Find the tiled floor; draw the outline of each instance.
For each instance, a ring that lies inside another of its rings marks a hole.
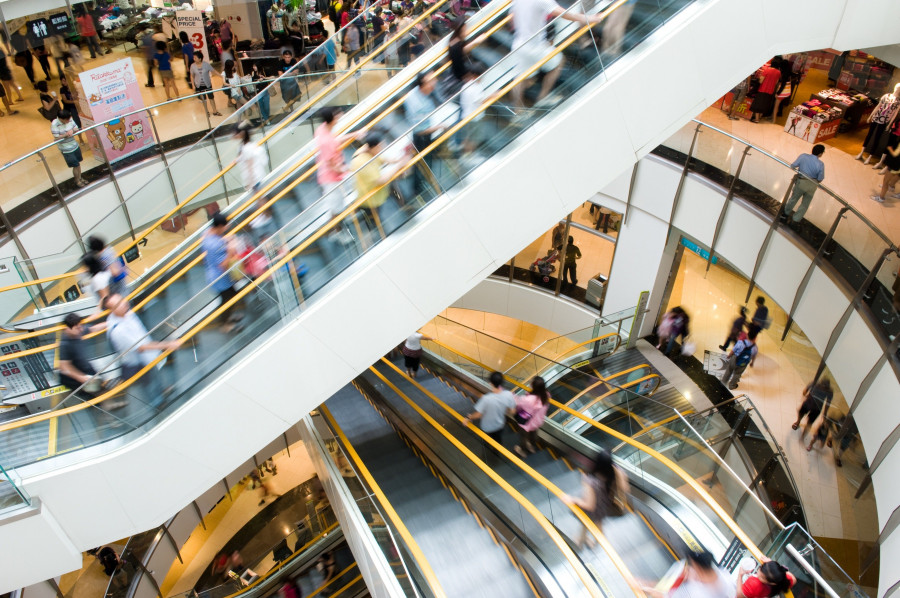
[[[844,468],[836,469],[832,449],[817,447],[810,452],[806,451],[799,432],[790,428],[795,420],[802,390],[811,379],[820,358],[805,336],[793,329],[784,342],[780,341],[787,315],[767,299],[774,325],[762,334],[758,344],[760,353],[753,368],[748,368],[736,392],[748,395],[758,408],[784,452],[798,487],[811,533],[818,537],[837,538],[870,542],[877,538],[878,531],[872,491],[868,489],[858,500],[853,497],[863,476],[861,451],[850,449],[843,456]],[[720,266],[713,266],[707,275],[705,260],[685,251],[668,306],[682,305],[691,316],[692,339],[697,345],[695,356],[702,361],[705,349],[716,352],[746,295],[747,283],[742,277]],[[834,404],[847,408],[838,388]]]

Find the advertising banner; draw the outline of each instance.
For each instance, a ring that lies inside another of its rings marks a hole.
[[[205,30],[201,11],[193,10],[188,11],[177,11],[175,14],[177,32],[186,32],[195,52],[203,52],[204,56],[209,60],[209,54],[205,34]]]
[[[116,118],[126,113],[145,108],[131,59],[127,58],[80,73],[81,91],[90,111],[89,119],[94,122],[112,121],[104,124],[105,130],[99,130],[99,136],[110,162],[114,162],[154,144],[151,125],[147,113],[139,113],[123,118]]]

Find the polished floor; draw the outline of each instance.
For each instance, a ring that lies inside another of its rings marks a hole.
[[[809,453],[799,431],[792,430],[791,425],[796,419],[802,391],[811,380],[821,358],[806,337],[794,326],[783,343],[780,339],[787,321],[786,314],[763,293],[753,292],[766,297],[773,323],[771,328],[761,333],[758,356],[753,367],[746,370],[735,393],[748,395],[759,410],[785,454],[800,494],[810,531],[815,537],[856,541],[864,548],[878,538],[877,515],[871,486],[858,499],[854,497],[864,477],[864,454],[859,443],[843,454],[843,468],[836,467],[834,449],[818,445]],[[732,271],[715,265],[706,274],[706,261],[685,250],[673,287],[668,307],[680,305],[691,315],[692,340],[696,346],[694,356],[702,362],[706,351],[722,353],[718,346],[724,341],[731,323],[746,296],[747,281]],[[846,400],[836,388],[834,403],[836,409],[846,411]],[[860,559],[866,558],[868,551],[860,547]]]

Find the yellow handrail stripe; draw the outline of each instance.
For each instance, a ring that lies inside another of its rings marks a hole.
[[[348,456],[356,464],[358,473],[362,476],[384,509],[385,513],[394,525],[414,559],[421,569],[427,583],[436,597],[447,597],[437,577],[417,543],[374,478],[325,404],[319,406],[320,412],[326,419],[343,446]]]
[[[243,288],[230,300],[222,304],[181,337],[184,341],[189,340],[216,319],[305,250],[327,234],[371,198],[424,159],[428,155],[515,87],[533,75],[546,63],[590,30],[596,24],[588,24],[557,46],[540,60],[515,78],[468,115],[447,129],[427,147],[413,157],[394,172],[390,179],[352,202],[340,213],[271,265],[269,269]],[[159,356],[139,370],[134,376],[95,398],[57,411],[51,411],[0,425],[1,432],[75,412],[97,404],[117,395],[120,391],[129,387],[138,379],[168,356],[172,349],[161,351]],[[601,15],[601,21],[629,0],[616,0]]]
[[[237,225],[226,233],[226,237],[234,236],[257,217],[285,196],[298,185],[311,177],[319,165],[313,164],[307,171],[288,184],[283,190],[276,194]],[[294,173],[293,169],[313,158],[317,154],[315,150],[308,153],[275,179],[256,192],[243,203],[229,214],[229,220],[234,219],[289,176]],[[164,291],[188,271],[200,262],[204,254],[203,253],[168,278],[165,282],[134,306],[133,310],[138,311],[152,299]],[[64,329],[64,325],[59,324],[3,340],[9,343],[39,336]],[[375,126],[405,102],[406,96],[402,96],[367,124],[367,128]],[[128,294],[127,299],[133,298],[168,271],[164,269],[160,269]],[[508,14],[474,41],[477,46],[512,19]],[[177,255],[167,261],[176,263],[183,259],[200,245],[201,239],[192,242]],[[356,124],[368,115],[362,114],[343,124],[336,130],[339,135]],[[392,90],[385,94],[389,96],[413,77],[404,78],[398,76],[394,78],[394,82],[401,81],[401,85],[394,85]],[[52,346],[46,346],[20,352],[15,355],[19,357],[35,354]],[[99,319],[109,312],[102,311],[85,318],[86,323]],[[451,66],[448,61],[436,69],[433,74],[437,75]],[[443,57],[439,54],[432,58],[422,69],[426,69]],[[103,332],[99,331],[86,334],[85,339],[93,338]],[[344,149],[353,141],[348,139],[339,148]],[[506,0],[497,11],[501,10],[511,0]],[[13,287],[0,288],[1,293]],[[70,272],[59,277],[74,274]]]
[[[335,598],[347,590],[357,582],[362,579],[361,573],[359,574],[345,585],[339,589],[333,594],[332,593],[331,598]]]
[[[279,570],[293,558],[310,547],[314,543],[328,535],[333,529],[337,527],[338,523],[334,523],[321,533],[312,539],[299,549],[292,553],[290,557],[280,562],[265,574],[259,577],[251,583],[237,592],[228,595],[224,598],[235,598],[241,594],[249,590],[265,580],[271,575]]]
[[[764,554],[710,494],[691,476],[677,464],[654,449],[617,431],[591,419],[561,403],[551,398],[550,403],[559,409],[563,410],[621,441],[635,448],[648,454],[677,475],[701,497],[757,560],[764,558]],[[480,364],[477,360],[446,346],[444,347],[471,362],[485,369],[490,370],[486,365]],[[529,389],[511,377],[505,376],[503,377],[512,384],[527,392]]]
[[[589,340],[575,345],[558,355],[552,360],[557,361],[569,353],[579,348],[612,336],[619,337],[613,350],[613,352],[621,345],[621,338],[618,333],[612,332]]]
[[[646,381],[655,379],[659,380],[660,376],[654,373],[626,383],[620,386],[615,387],[603,394],[596,397],[586,405],[581,406],[578,410],[587,410],[608,397],[622,391],[628,390],[630,387],[637,386]],[[570,401],[565,405],[570,406],[578,398],[590,390],[601,384],[605,384],[601,380],[591,385]],[[570,418],[566,423],[572,419]]]
[[[368,369],[397,394],[430,425],[447,440],[473,464],[524,508],[543,529],[567,560],[591,595],[600,597],[604,595],[600,590],[595,580],[559,532],[536,507],[515,488],[480,459],[467,447],[407,396],[380,372],[373,367]],[[384,362],[413,384],[462,423],[464,418],[447,406],[414,380],[408,377],[400,370],[386,359],[382,358]],[[520,461],[522,469],[532,473],[536,480],[541,481],[543,477],[495,442],[476,426],[472,428],[483,439],[510,458]],[[589,518],[581,512],[584,519],[579,518],[592,532],[596,529],[598,542],[606,540]],[[560,498],[566,494],[544,479],[543,483],[547,489],[559,493]],[[635,596],[643,596],[638,587]],[[581,510],[574,506],[573,512]],[[611,558],[616,553],[610,550]],[[603,548],[608,547],[608,541]]]
[[[323,584],[309,595],[307,598],[312,598],[321,592],[326,588],[351,570],[352,568],[357,567],[357,562],[353,562],[353,563],[340,572],[331,579]]]

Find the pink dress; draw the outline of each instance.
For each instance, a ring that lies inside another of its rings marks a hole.
[[[538,396],[529,393],[528,395],[517,397],[517,410],[525,411],[531,415],[530,419],[521,426],[522,430],[529,432],[536,430],[543,424],[549,405],[544,405]]]

